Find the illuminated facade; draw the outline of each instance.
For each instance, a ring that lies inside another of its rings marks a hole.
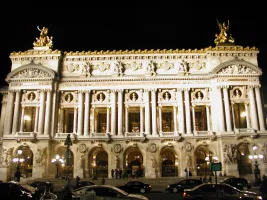
[[[210,156],[217,157],[222,164],[222,173],[229,175],[237,175],[253,176],[254,164],[248,158],[254,143],[263,157],[259,166],[263,174],[267,174],[267,133],[264,119],[259,78],[262,72],[257,63],[258,48],[237,46],[224,40],[224,44],[218,42],[216,46],[198,50],[145,50],[66,52],[52,49],[51,39],[40,30],[42,34],[37,38],[32,50],[11,53],[10,58],[12,62],[11,72],[7,76],[8,88],[2,88],[2,105],[0,122],[1,154],[0,180],[13,180],[14,168],[13,158],[17,156],[17,149],[23,149],[21,168],[26,178],[54,177],[56,169],[51,161],[57,153],[62,159],[66,150],[64,142],[68,134],[72,136],[72,166],[70,170],[72,176],[89,177],[93,175],[111,177],[111,169],[122,169],[124,173],[137,173],[141,176],[150,177],[173,176],[185,177],[185,169],[190,170],[194,176],[209,174],[209,163],[206,158]],[[59,175],[63,176],[66,168],[62,165],[59,170]]]

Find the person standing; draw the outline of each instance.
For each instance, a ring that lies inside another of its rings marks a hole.
[[[259,189],[262,194],[263,198],[263,200],[267,200],[267,179],[265,175],[264,174],[262,182],[260,186],[260,189]]]
[[[15,180],[16,182],[20,182],[21,173],[19,168],[17,166],[15,174]]]
[[[78,188],[80,180],[80,177],[78,176],[76,176],[76,188]]]

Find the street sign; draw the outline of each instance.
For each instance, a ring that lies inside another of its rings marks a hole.
[[[218,163],[211,163],[211,170],[214,171],[221,171],[222,169],[222,163],[220,162]]]

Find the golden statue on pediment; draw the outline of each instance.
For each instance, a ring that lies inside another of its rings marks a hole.
[[[41,30],[38,25],[37,28],[40,32],[40,37],[35,39],[37,40],[33,43],[34,47],[43,47],[48,46],[46,47],[52,48],[53,44],[52,39],[53,39],[52,35],[50,38],[48,35],[48,28],[44,27]]]
[[[220,30],[220,33],[219,34],[215,34],[216,39],[214,41],[216,45],[233,45],[234,43],[235,42],[233,37],[232,36],[229,32],[229,21],[228,19],[228,24],[224,23],[226,22],[221,23],[217,20],[218,25]]]

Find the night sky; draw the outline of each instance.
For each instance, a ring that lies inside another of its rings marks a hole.
[[[267,23],[266,10],[264,14],[257,8],[244,9],[239,7],[216,8],[203,8],[168,6],[164,6],[141,8],[134,7],[114,8],[65,8],[48,10],[44,13],[35,10],[30,12],[23,11],[10,13],[9,16],[2,16],[1,23],[1,41],[0,67],[1,71],[0,76],[0,86],[5,85],[5,77],[10,72],[11,64],[9,57],[10,53],[14,51],[25,51],[33,48],[33,43],[36,37],[39,37],[39,32],[37,26],[49,28],[48,36],[53,36],[54,49],[66,51],[112,50],[139,49],[200,49],[215,45],[214,41],[215,35],[219,30],[216,19],[221,22],[230,20],[230,31],[235,40],[235,44],[243,46],[257,47],[260,52],[258,56],[259,66],[263,71],[264,77],[261,78],[261,83],[267,86]]]

